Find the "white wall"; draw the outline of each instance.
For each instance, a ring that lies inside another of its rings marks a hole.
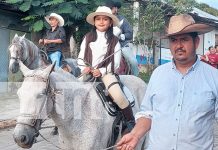
[[[207,51],[210,46],[215,46],[215,31],[211,31],[211,32],[204,34],[204,53]]]

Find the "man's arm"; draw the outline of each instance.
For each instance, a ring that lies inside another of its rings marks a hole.
[[[137,120],[136,124],[135,126],[131,132],[122,137],[120,141],[117,144],[117,148],[118,150],[133,149],[135,148],[142,137],[150,130],[151,126],[151,119],[143,117],[142,117],[138,119]]]
[[[134,39],[133,38],[133,30],[130,24],[125,17],[124,19],[123,17],[123,24],[121,26],[122,33],[125,37],[123,41],[130,40]]]
[[[56,43],[59,44],[63,43],[62,39],[53,39],[55,40],[44,39],[44,44]]]

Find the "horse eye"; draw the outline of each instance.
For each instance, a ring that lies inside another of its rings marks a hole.
[[[41,97],[46,95],[46,91],[44,89],[43,91],[39,93],[37,97]]]

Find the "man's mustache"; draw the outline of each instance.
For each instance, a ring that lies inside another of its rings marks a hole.
[[[176,52],[182,52],[180,51],[185,52],[185,50],[181,48],[179,48],[174,51]]]

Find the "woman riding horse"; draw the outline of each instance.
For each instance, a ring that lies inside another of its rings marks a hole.
[[[118,18],[112,14],[111,9],[105,6],[99,6],[95,12],[89,14],[86,19],[88,23],[94,26],[91,32],[87,33],[81,45],[81,49],[79,55],[78,63],[83,74],[92,74],[93,77],[101,79],[113,100],[119,107],[125,118],[127,123],[127,130],[129,131],[133,128],[135,124],[135,120],[133,114],[131,106],[125,95],[123,93],[120,87],[118,80],[113,72],[119,67],[121,56],[121,47],[118,39],[113,33],[113,26],[118,26],[119,22]],[[92,66],[86,66],[87,63]]]

